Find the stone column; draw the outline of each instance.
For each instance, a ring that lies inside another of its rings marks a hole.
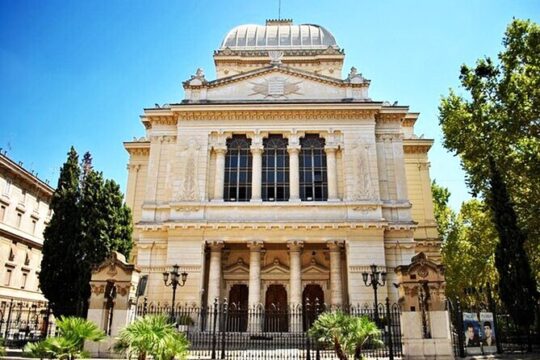
[[[344,244],[340,241],[328,241],[327,245],[330,251],[330,282],[331,298],[330,302],[331,306],[339,307],[343,305],[343,298],[341,262],[341,248]]]
[[[301,253],[304,241],[292,240],[287,242],[287,245],[289,249],[290,263],[290,290],[289,303],[292,309],[290,323],[290,328],[292,332],[302,332],[302,318],[300,315],[300,306],[302,303],[302,285]]]
[[[261,201],[261,194],[262,172],[262,159],[263,147],[261,146],[253,145],[250,147],[252,155],[252,188],[251,201]]]
[[[252,241],[247,244],[250,250],[250,257],[249,274],[248,301],[249,309],[256,309],[261,302],[260,295],[261,297],[261,250],[263,246],[263,241]],[[257,332],[261,331],[262,319],[258,316],[258,312],[255,311],[253,316],[249,316],[248,330],[251,332]]]
[[[325,149],[327,161],[327,169],[328,191],[328,201],[334,201],[338,200],[337,185],[337,175],[336,156],[337,146],[325,146]]]
[[[214,151],[216,152],[216,162],[215,173],[214,196],[214,200],[219,201],[223,201],[224,184],[225,164],[225,155],[227,150],[226,147],[214,147]]]
[[[212,241],[208,243],[210,250],[210,257],[209,272],[207,292],[207,303],[209,307],[213,305],[216,298],[221,299],[221,289],[222,255],[223,241]]]
[[[299,153],[300,149],[301,149],[299,145],[293,145],[287,147],[289,155],[289,170],[290,192],[289,201],[300,201],[300,195],[299,172]]]

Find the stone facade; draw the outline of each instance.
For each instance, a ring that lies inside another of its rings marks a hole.
[[[243,305],[294,305],[315,297],[331,305],[372,303],[374,292],[363,284],[362,275],[372,263],[388,273],[387,286],[379,288],[379,298],[397,301],[394,267],[408,262],[415,253],[422,251],[434,259],[439,259],[439,241],[434,220],[427,153],[433,141],[414,136],[414,125],[419,115],[406,106],[371,100],[368,93],[370,82],[353,68],[345,79],[340,78],[344,54],[327,30],[315,25],[301,26],[282,21],[268,22],[266,26],[245,26],[232,30],[214,55],[218,79],[209,82],[201,69],[184,83],[185,99],[180,102],[146,109],[141,117],[147,136],[123,144],[130,155],[128,167],[127,203],[132,208],[135,226],[133,260],[143,275],[149,274],[147,295],[150,301],[171,301],[171,289],[164,286],[161,273],[176,264],[189,273],[187,282],[176,297],[182,303],[205,305],[218,296]]]
[[[47,184],[39,179],[32,173],[24,169],[21,163],[17,164],[4,154],[0,154],[0,301],[5,301],[11,299],[35,301],[41,301],[45,300],[39,289],[39,281],[38,277],[41,261],[41,251],[43,243],[43,231],[51,216],[49,205],[54,190]]]

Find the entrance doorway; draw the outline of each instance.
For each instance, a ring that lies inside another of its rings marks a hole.
[[[321,286],[317,284],[309,284],[304,288],[302,297],[303,321],[303,330],[306,331],[308,330],[316,319],[317,314],[321,311],[324,305],[324,292]]]
[[[248,314],[248,286],[244,284],[234,284],[231,288],[229,292],[229,303],[227,325],[227,330],[235,332],[243,332],[247,330]]]
[[[266,293],[264,331],[271,332],[288,332],[288,317],[287,296],[287,292],[284,286],[280,284],[274,284],[268,286]]]

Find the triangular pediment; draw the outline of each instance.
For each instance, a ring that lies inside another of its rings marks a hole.
[[[240,274],[249,274],[249,269],[248,265],[244,262],[242,258],[239,258],[237,262],[229,266],[224,269],[224,273],[229,274],[239,275]]]
[[[302,273],[305,274],[312,274],[310,275],[319,274],[325,274],[329,273],[329,269],[326,267],[318,263],[313,259],[312,258],[311,264],[306,267],[302,269]]]
[[[271,275],[288,274],[289,272],[289,267],[280,263],[278,259],[276,257],[272,263],[266,266],[262,269],[261,268],[261,273],[267,275]]]
[[[269,66],[244,73],[207,82],[203,82],[193,79],[184,83],[187,98],[191,96],[199,100],[214,101],[245,101],[316,100],[341,100],[352,97],[351,87],[362,87],[362,84],[352,84],[347,81],[285,66]]]

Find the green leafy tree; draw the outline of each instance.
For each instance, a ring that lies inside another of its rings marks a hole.
[[[44,234],[45,239],[43,252],[42,269],[40,276],[40,285],[46,297],[52,304],[53,311],[56,316],[65,315],[76,315],[85,316],[90,290],[89,282],[92,268],[102,263],[113,250],[119,251],[128,257],[132,246],[131,234],[132,230],[130,209],[123,203],[123,197],[119,187],[113,180],[105,180],[102,174],[93,169],[91,155],[87,152],[79,165],[76,151],[72,148],[61,171],[58,187],[54,194],[52,203],[53,217]]]
[[[487,283],[494,284],[498,282],[498,275],[495,265],[495,252],[498,242],[497,233],[492,222],[490,210],[482,200],[473,199],[463,203],[460,210],[450,228],[442,246],[442,255],[447,283],[446,290],[447,296],[453,299],[459,299],[464,304],[473,306],[486,301],[482,294],[467,294],[464,289],[473,287],[477,288],[486,286]]]
[[[467,174],[467,182],[474,194],[482,195],[491,209],[507,210],[505,226],[521,230],[525,240],[519,246],[529,251],[536,277],[540,278],[539,231],[539,220],[537,214],[540,209],[540,141],[539,131],[540,91],[540,27],[531,21],[515,20],[508,26],[503,42],[505,49],[499,55],[499,64],[488,58],[478,60],[474,68],[462,65],[460,80],[469,97],[465,98],[452,91],[440,103],[440,121],[444,135],[444,145],[460,156],[463,167]],[[503,198],[493,195],[502,188],[506,188],[510,201],[504,203],[496,203]],[[528,287],[536,282],[529,275],[521,278],[516,286]],[[494,175],[493,168],[499,172],[498,189],[493,187]],[[506,257],[528,262],[528,256],[513,256],[506,253]],[[504,246],[503,237],[507,235],[497,226],[497,231],[501,241],[499,246]],[[507,287],[508,277],[500,276],[500,288]],[[501,297],[509,311],[516,302],[509,302]],[[496,260],[496,264],[500,274],[507,270],[499,267],[503,262]],[[500,221],[501,216],[495,216],[494,220]],[[502,252],[497,251],[496,257],[502,256]],[[521,304],[530,300],[522,299]],[[517,296],[527,294],[518,292]],[[517,214],[512,218],[511,213]],[[513,266],[520,266],[514,262]]]
[[[360,355],[362,349],[368,341],[373,346],[379,346],[383,344],[379,337],[381,333],[376,324],[365,316],[359,317],[351,316],[339,311],[333,312],[326,312],[320,315],[309,330],[309,335],[319,342],[324,344],[328,344],[332,346],[337,356],[340,360],[347,360],[355,354]]]
[[[50,206],[54,214],[44,232],[44,242],[42,251],[43,255],[39,277],[40,287],[44,295],[49,301],[55,315],[74,315],[78,313],[80,301],[80,272],[76,262],[80,257],[80,252],[78,248],[81,238],[81,226],[79,209],[78,205],[80,169],[78,163],[78,156],[73,146],[68,153],[68,159],[61,169],[57,187],[53,195]]]
[[[149,355],[158,360],[186,359],[189,347],[189,343],[184,334],[177,331],[166,316],[159,315],[157,316],[147,316],[139,318],[120,331],[118,338],[113,347],[114,352],[128,355],[128,357],[135,356],[140,360],[145,360]]]
[[[437,225],[438,232],[443,240],[446,239],[449,234],[456,219],[455,220],[456,215],[454,211],[448,206],[448,202],[451,194],[448,189],[437,184],[436,181],[433,181],[431,187],[433,199],[434,210],[434,214]]]

